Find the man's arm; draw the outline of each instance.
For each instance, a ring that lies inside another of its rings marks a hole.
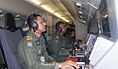
[[[20,61],[20,62],[23,67],[23,68],[32,69],[55,69],[56,62],[55,64],[55,62],[51,64],[48,65],[48,64],[49,63],[45,64],[40,61],[41,60],[40,56],[37,51],[33,46],[27,46],[26,42],[22,42],[25,44],[20,44],[19,51],[19,57],[21,58]]]

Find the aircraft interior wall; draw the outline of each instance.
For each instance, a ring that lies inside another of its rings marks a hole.
[[[100,15],[101,26],[102,27],[98,29],[100,30],[101,29],[102,31],[102,35],[106,37],[106,38],[111,40],[115,42],[117,40],[118,36],[117,32],[116,32],[118,29],[117,25],[118,27],[117,23],[118,24],[117,18],[118,20],[118,17],[116,15],[118,14],[117,11],[117,7],[118,1],[116,0],[110,1],[112,0],[101,0],[105,2],[106,2],[106,6],[102,4],[99,5],[98,10],[100,12],[99,16]],[[98,20],[97,22],[95,21],[99,19],[96,19],[96,20],[93,18],[94,23],[98,23]],[[104,17],[106,15],[108,15],[108,17]],[[102,30],[105,30],[106,27],[106,32]],[[94,15],[97,16],[99,15]],[[108,26],[103,26],[106,25]],[[108,18],[108,21],[107,19]],[[105,33],[107,34],[104,34]]]
[[[82,40],[86,38],[87,34],[87,25],[81,23],[77,20],[75,21],[76,31],[76,39],[82,39]]]
[[[118,0],[116,0],[114,1],[115,5],[116,14],[116,18],[117,22],[116,20],[116,27],[117,25],[116,30],[117,32],[115,32],[116,34],[114,35],[118,38]],[[115,37],[114,36],[114,38],[115,38]],[[116,38],[116,40],[117,40],[117,39]]]
[[[116,0],[114,0],[110,1],[112,0],[107,0],[108,11],[109,15],[108,18],[109,16],[109,26],[111,34],[111,40],[116,41],[118,37],[118,32],[117,34],[118,30],[118,24],[117,26],[118,22],[117,19],[118,21],[118,16],[115,16],[118,14],[117,11],[118,6],[117,8],[118,1]],[[117,31],[117,32],[116,33],[116,31]]]
[[[22,3],[22,0],[9,0],[11,1],[4,0],[0,0],[0,8],[6,10],[7,10],[11,12],[15,12],[16,14],[16,12],[22,14],[23,15],[27,15],[27,16],[31,14],[33,11],[38,9],[38,8],[26,2]]]

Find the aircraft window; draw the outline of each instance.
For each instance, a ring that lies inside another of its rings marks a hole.
[[[102,34],[108,37],[111,37],[111,35],[109,27],[109,20],[108,9],[107,5],[106,0],[101,0],[101,2],[99,8],[100,13],[101,17],[102,25]]]
[[[108,21],[108,17],[106,18],[102,21],[103,33],[103,35],[110,37],[111,37],[110,32],[109,25],[107,21]]]

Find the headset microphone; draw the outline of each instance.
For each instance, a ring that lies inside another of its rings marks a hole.
[[[56,35],[57,34],[61,33],[62,30],[60,26],[56,31]]]

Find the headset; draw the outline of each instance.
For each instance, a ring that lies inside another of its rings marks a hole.
[[[37,22],[33,22],[32,25],[32,27],[33,29],[35,33],[38,28],[39,27]]]
[[[30,28],[32,28],[35,33],[36,31],[39,27],[37,22],[35,21],[38,16],[42,16],[41,15],[33,13],[33,14],[30,15],[28,19],[28,23]]]

